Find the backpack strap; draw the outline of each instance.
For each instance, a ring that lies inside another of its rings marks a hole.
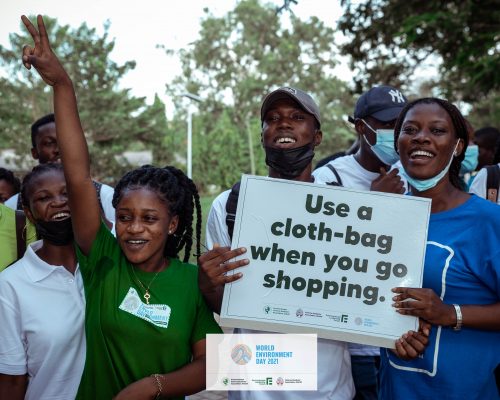
[[[336,182],[334,181],[325,183],[328,185],[335,186],[343,186],[342,181],[339,174],[338,173],[331,163],[327,163],[329,164],[326,164],[326,167],[330,169],[330,171],[334,174],[336,178]]]
[[[18,193],[17,201],[16,210],[23,210],[21,195],[21,193]]]
[[[230,239],[232,240],[234,228],[238,200],[241,182],[240,181],[234,184],[229,195],[228,199],[226,203],[226,223]]]
[[[500,184],[500,165],[491,165],[486,167],[487,174],[486,189],[486,196],[487,200],[497,203],[498,199],[498,192]]]
[[[19,210],[16,210],[15,213],[16,240],[17,250],[17,259],[22,258],[26,250],[26,238],[23,232],[26,226],[26,217],[23,211]]]

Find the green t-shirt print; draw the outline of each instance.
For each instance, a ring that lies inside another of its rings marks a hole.
[[[153,373],[167,373],[178,369],[192,360],[191,345],[205,338],[206,333],[221,333],[220,329],[204,301],[197,284],[197,267],[171,258],[168,267],[159,273],[149,289],[151,296],[148,307],[143,299],[144,291],[137,279],[148,285],[156,274],[135,269],[125,258],[115,238],[102,224],[89,255],[85,256],[77,249],[78,257],[83,278],[86,298],[86,328],[87,350],[86,362],[77,399],[110,399],[126,386]]]

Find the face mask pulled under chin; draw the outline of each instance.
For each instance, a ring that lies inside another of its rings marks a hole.
[[[418,191],[421,192],[428,190],[434,187],[441,181],[448,171],[455,155],[455,152],[458,145],[459,141],[457,141],[451,157],[448,163],[444,169],[434,177],[422,180],[416,179],[409,176],[403,166],[400,171],[400,175],[405,179],[406,179],[409,184]]]
[[[67,218],[59,221],[35,221],[35,225],[38,237],[56,246],[64,246],[70,244],[73,240],[73,232],[71,218]]]
[[[392,165],[399,160],[399,156],[395,150],[394,145],[394,130],[388,129],[379,129],[375,130],[366,122],[362,120],[369,129],[373,131],[376,135],[376,142],[374,145],[370,144],[364,135],[362,135],[364,139],[378,159],[382,162],[387,165]]]
[[[294,178],[300,175],[311,162],[314,156],[314,152],[312,143],[310,143],[300,147],[287,149],[274,148],[263,146],[266,154],[266,164],[271,168],[279,173],[283,178]]]

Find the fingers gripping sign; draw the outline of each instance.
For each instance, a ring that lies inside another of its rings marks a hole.
[[[431,326],[428,322],[421,319],[419,321],[419,329],[417,332],[413,331],[408,332],[395,342],[395,349],[393,350],[398,357],[405,360],[411,360],[423,354],[429,343],[429,338]]]
[[[60,82],[69,78],[56,56],[51,49],[47,33],[42,16],[38,14],[37,19],[38,30],[24,14],[21,19],[29,32],[34,42],[34,48],[27,45],[23,47],[22,58],[23,65],[30,70],[32,65],[37,70],[43,80],[48,84],[53,86]]]
[[[232,271],[248,264],[250,260],[246,259],[242,259],[234,261],[229,261],[232,259],[246,252],[246,248],[239,248],[231,250],[230,247],[219,247],[217,244],[213,249],[200,256],[198,260],[198,264],[200,267],[200,288],[202,292],[207,291],[213,291],[226,284],[240,279],[243,276],[241,272],[230,275],[227,275],[227,272]]]
[[[446,326],[453,326],[456,322],[456,317],[453,305],[444,304],[432,289],[397,287],[392,290],[396,294],[393,298],[393,305],[398,313],[405,315],[410,315],[422,318],[432,324]]]

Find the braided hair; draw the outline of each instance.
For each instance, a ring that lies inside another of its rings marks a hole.
[[[469,142],[466,120],[456,106],[446,100],[437,98],[429,97],[431,98],[421,98],[408,103],[402,110],[395,125],[394,132],[394,143],[395,149],[398,153],[398,140],[405,117],[409,110],[420,104],[436,104],[445,110],[451,119],[456,137],[464,141],[464,146],[462,152],[458,155],[454,157],[449,169],[449,178],[452,185],[461,190],[463,190],[463,184],[459,176],[461,164],[464,159],[466,150]]]
[[[199,196],[196,186],[182,171],[172,166],[162,168],[146,165],[127,173],[121,178],[115,188],[112,204],[116,208],[124,193],[128,189],[146,188],[156,192],[160,199],[166,203],[172,216],[177,215],[179,219],[178,226],[175,234],[168,236],[164,251],[166,257],[178,258],[179,252],[184,248],[184,262],[188,261],[193,242],[193,222],[194,212],[196,208],[196,246],[197,254],[200,254],[201,219],[201,208]]]
[[[38,176],[51,171],[58,171],[62,174],[64,174],[62,164],[58,163],[48,163],[44,164],[40,164],[34,167],[31,172],[26,175],[23,179],[21,186],[21,194],[20,194],[23,207],[29,208],[29,195],[28,197],[29,190],[33,182]]]

